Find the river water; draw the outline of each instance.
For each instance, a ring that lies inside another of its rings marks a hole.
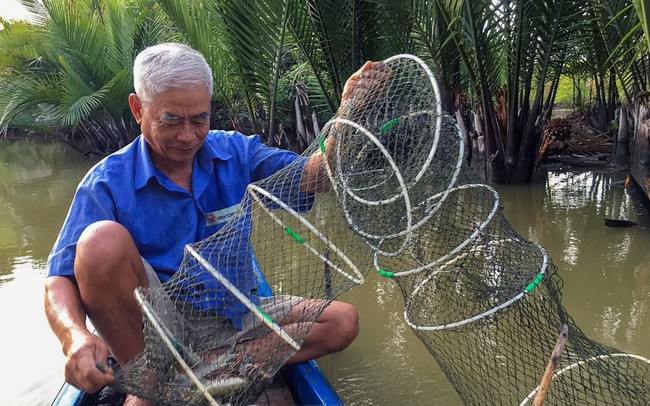
[[[545,247],[564,280],[563,303],[577,323],[588,336],[605,344],[646,357],[650,354],[650,230],[638,228],[605,228],[603,218],[635,218],[632,205],[623,188],[624,173],[610,173],[603,171],[550,171],[545,181],[529,185],[497,187],[507,219],[519,233]],[[62,382],[63,357],[58,342],[47,325],[42,306],[47,256],[65,216],[77,184],[95,161],[81,157],[60,144],[31,141],[0,141],[0,206],[7,208],[0,211],[0,377],[0,405],[48,405]],[[460,406],[460,400],[428,352],[403,321],[403,298],[393,282],[371,273],[365,283],[340,297],[356,305],[361,313],[361,332],[359,338],[345,351],[319,360],[320,365],[345,402],[352,405],[416,404]]]

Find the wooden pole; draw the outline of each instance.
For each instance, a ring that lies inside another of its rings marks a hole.
[[[559,362],[561,354],[568,339],[568,327],[565,323],[561,329],[558,339],[540,384],[537,393],[533,402],[533,406],[542,406],[551,383],[554,372]]]
[[[328,261],[324,261],[324,279],[325,297],[328,301],[333,299],[332,294],[332,283],[331,268],[327,262]],[[323,251],[323,256],[329,261],[329,249],[325,248]]]

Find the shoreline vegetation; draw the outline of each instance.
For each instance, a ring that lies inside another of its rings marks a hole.
[[[597,168],[610,166],[615,137],[609,132],[601,133],[584,123],[575,110],[567,109],[557,116],[570,122],[570,134],[560,139],[553,137],[539,167],[544,169]],[[114,151],[105,152],[81,150],[78,146],[74,146],[55,135],[35,132],[31,130],[8,128],[5,135],[1,139],[10,141],[15,140],[34,140],[38,142],[58,142],[66,145],[83,157],[94,156],[100,158]]]
[[[478,0],[470,2],[439,1],[406,3],[380,0],[264,0],[242,3],[225,0],[189,3],[183,0],[83,0],[72,3],[66,0],[22,0],[29,14],[28,21],[0,20],[0,129],[9,137],[11,128],[50,134],[85,155],[103,155],[123,147],[139,133],[128,109],[127,98],[132,89],[132,58],[146,46],[168,41],[182,41],[204,54],[215,75],[212,128],[233,129],[246,134],[258,134],[269,145],[301,152],[314,140],[323,124],[337,112],[344,80],[367,60],[378,61],[399,53],[411,53],[423,59],[434,72],[440,88],[442,108],[456,119],[470,151],[469,160],[483,164],[485,180],[493,184],[530,182],[543,158],[546,126],[573,107],[595,134],[612,133],[612,146],[618,152],[619,139],[632,139],[634,121],[621,130],[620,110],[634,104],[650,83],[646,76],[650,44],[645,30],[650,19],[642,8],[630,7],[629,1],[568,0],[563,2]],[[584,136],[584,144],[595,146],[599,138]]]

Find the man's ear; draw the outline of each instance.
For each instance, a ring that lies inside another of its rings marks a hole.
[[[137,94],[133,93],[131,93],[128,98],[129,105],[132,113],[137,123],[140,124],[142,119],[142,104]]]

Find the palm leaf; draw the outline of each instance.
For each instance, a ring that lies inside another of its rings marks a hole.
[[[364,46],[365,40],[369,37],[368,28],[371,24],[366,20],[367,15],[362,12],[363,8],[358,0],[312,0],[304,1],[292,0],[292,10],[289,21],[289,27],[304,57],[308,62],[318,81],[325,91],[327,83],[331,83],[331,87],[324,92],[328,97],[328,103],[333,113],[339,103],[342,89],[346,79],[361,65],[366,57],[373,57]]]
[[[31,59],[15,56],[14,61],[23,63],[21,74],[12,76],[11,83],[16,92],[15,97],[3,103],[3,126],[12,125],[11,121],[30,113],[39,124],[47,121],[52,126],[74,131],[75,127],[90,120],[105,121],[111,128],[115,142],[108,139],[101,140],[98,145],[123,145],[125,141],[134,137],[134,126],[128,113],[127,97],[132,90],[132,67],[134,56],[141,47],[149,45],[148,41],[156,42],[173,37],[169,24],[165,22],[164,15],[158,7],[151,6],[147,0],[50,0],[36,1],[22,0],[32,13],[36,24],[31,26],[30,38],[32,42],[29,49],[36,57]],[[57,91],[47,93],[47,101],[43,96],[47,84]],[[0,48],[11,44],[0,39]],[[88,144],[94,144],[85,134]]]
[[[642,29],[644,33],[646,45],[648,48],[649,53],[650,51],[650,1],[646,0],[634,0],[633,5],[640,22]]]
[[[41,113],[42,107],[47,110],[47,106],[54,106],[58,103],[60,91],[60,86],[58,81],[55,77],[49,76],[42,76],[37,78],[21,75],[17,75],[10,78],[7,78],[2,81],[2,87],[8,91],[0,93],[0,131],[5,132],[9,125],[14,125],[13,120],[26,115],[31,114],[33,123],[52,122],[56,122],[58,117]],[[29,120],[23,120],[23,122],[29,122]]]

